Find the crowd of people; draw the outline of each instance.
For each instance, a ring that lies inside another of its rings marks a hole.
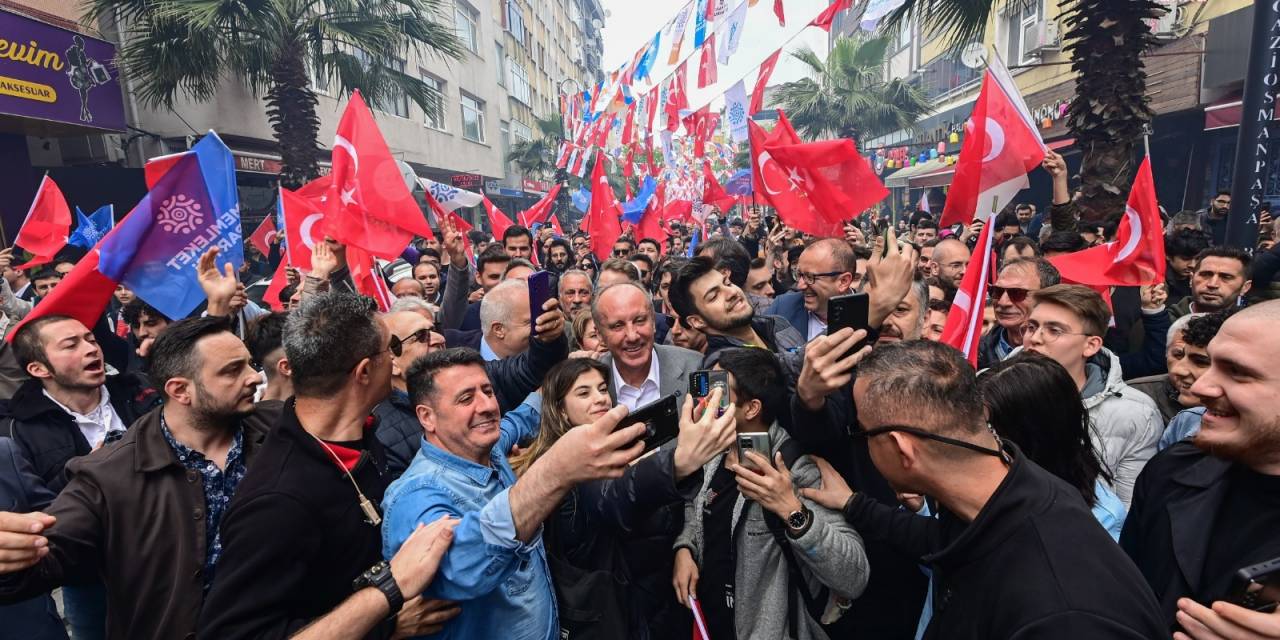
[[[510,226],[500,238],[443,225],[381,271],[396,299],[387,311],[354,292],[341,244],[316,244],[308,271],[292,271],[275,312],[252,284],[280,255],[254,255],[239,273],[218,270],[214,248],[199,263],[206,304],[190,318],[169,318],[122,286],[95,326],[54,314],[27,321],[0,351],[0,638],[442,638],[475,639],[698,638],[1280,638],[1280,614],[1242,607],[1233,581],[1238,570],[1280,557],[1280,339],[1280,302],[1270,301],[1280,260],[1269,219],[1255,251],[1222,246],[1220,193],[1208,211],[1171,215],[1165,237],[1166,282],[1105,291],[1063,281],[1050,258],[1108,241],[1116,229],[1083,227],[1065,189],[1065,167],[1052,151],[1044,167],[1055,179],[1054,201],[1042,215],[1031,204],[1016,204],[993,220],[998,264],[985,301],[977,370],[941,337],[982,225],[943,229],[924,211],[891,225],[868,214],[846,224],[844,238],[809,238],[756,209],[698,225],[672,224],[665,242],[622,235],[600,261],[587,234]],[[20,272],[1,251],[0,309],[8,333],[61,281],[72,260]],[[676,437],[654,448],[627,415],[673,395],[679,408]],[[832,298],[865,292],[867,329],[827,327]],[[545,270],[557,295],[531,310],[529,279]],[[727,380],[703,395],[690,381],[708,370]]]

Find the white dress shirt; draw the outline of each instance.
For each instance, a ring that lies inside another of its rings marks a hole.
[[[100,401],[97,407],[84,414],[78,413],[62,404],[45,390],[43,394],[56,405],[71,415],[92,449],[98,448],[104,441],[108,432],[125,431],[127,426],[117,414],[110,402],[110,397],[105,384],[100,389]]]
[[[810,341],[819,336],[825,334],[827,327],[827,323],[821,319],[812,312],[806,312],[808,317],[808,323],[806,340]]]
[[[656,350],[651,350],[650,368],[646,378],[638,387],[628,385],[618,373],[616,356],[611,362],[612,378],[614,387],[617,397],[618,403],[627,406],[630,412],[662,398],[659,383],[659,360]]]

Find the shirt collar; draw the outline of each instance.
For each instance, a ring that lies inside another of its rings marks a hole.
[[[203,453],[196,451],[177,441],[172,434],[161,412],[160,419],[161,432],[165,440],[177,457],[179,462],[185,464],[192,461],[198,462],[207,460]],[[232,445],[228,451],[225,464],[222,469],[224,471],[231,468],[235,464],[239,462],[243,454],[243,428],[237,423]]]
[[[494,352],[487,341],[487,337],[482,335],[480,342],[480,354],[486,362],[501,360],[502,358]]]
[[[621,377],[617,368],[617,360],[615,357],[611,363],[612,375],[615,391],[624,387],[639,389],[651,382],[655,386],[660,388],[659,377],[659,361],[656,349],[651,349],[650,368],[646,378],[639,386],[633,387],[625,382]]]
[[[430,443],[423,436],[418,455],[437,464],[460,473],[479,486],[485,486],[489,484],[498,472],[498,465],[502,463],[494,451],[490,451],[490,465],[488,466],[478,464],[473,461],[464,459]]]
[[[102,410],[104,406],[109,406],[110,396],[105,384],[99,387],[100,393],[100,402],[96,407],[85,414],[79,413],[61,403],[45,389],[42,389],[42,393],[52,402],[71,416],[85,420],[96,422],[101,422],[106,426],[111,426],[105,421],[101,421],[90,416],[97,414]]]

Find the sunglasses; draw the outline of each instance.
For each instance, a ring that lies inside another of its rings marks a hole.
[[[952,446],[963,448],[982,454],[998,457],[1007,464],[1011,464],[1012,460],[1004,450],[1002,441],[993,428],[988,424],[988,429],[996,441],[998,448],[994,449],[985,447],[969,442],[940,435],[915,427],[903,425],[888,425],[859,431],[863,438],[868,439],[891,432],[901,432]]]
[[[403,349],[405,345],[415,341],[425,344],[429,342],[430,329],[421,329],[403,338],[396,336],[392,336],[388,346],[390,351],[394,356],[399,357],[403,354]]]
[[[993,301],[998,300],[1006,294],[1012,303],[1021,303],[1027,298],[1031,290],[1023,288],[1006,287],[1002,287],[994,285],[989,285],[990,296]]]

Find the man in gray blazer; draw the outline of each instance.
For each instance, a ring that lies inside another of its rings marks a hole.
[[[655,344],[655,315],[651,296],[636,283],[624,282],[607,287],[596,293],[592,303],[592,313],[598,332],[608,351],[601,361],[611,370],[610,389],[618,403],[625,405],[632,411],[673,393],[686,394],[689,374],[699,369],[702,359],[701,353],[679,347]]]

